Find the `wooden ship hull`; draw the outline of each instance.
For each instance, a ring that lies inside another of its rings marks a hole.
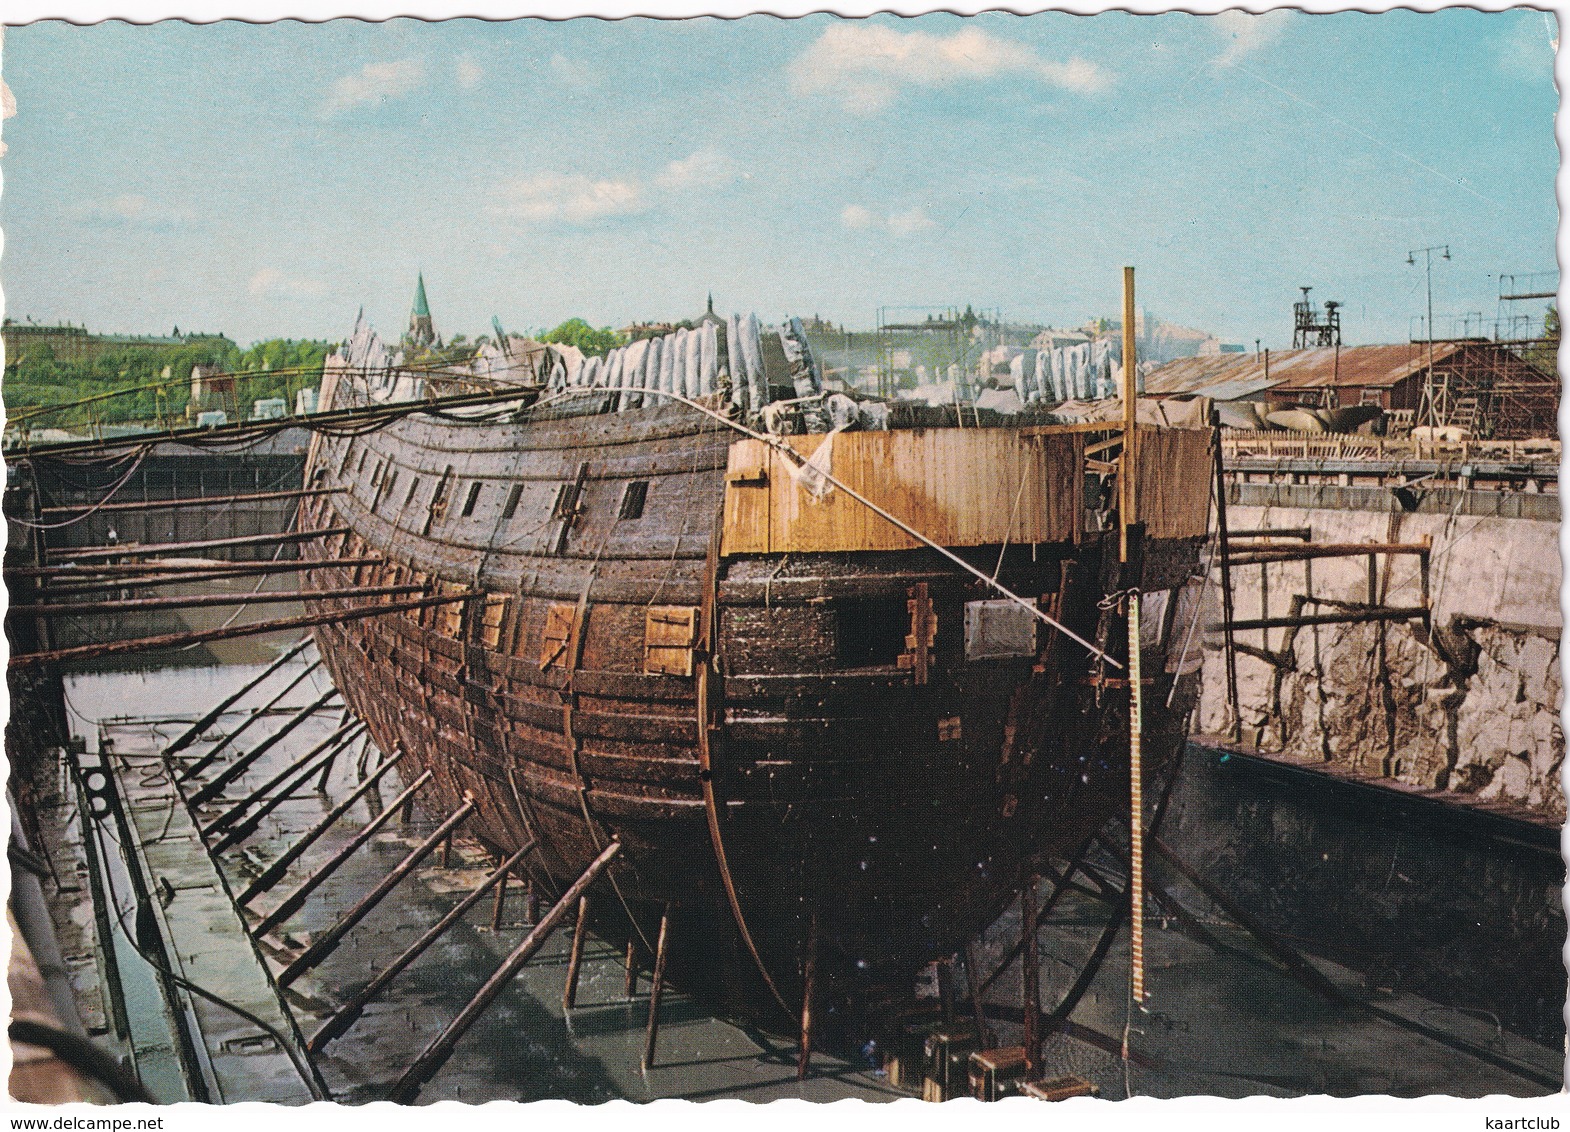
[[[559,895],[614,840],[622,850],[591,895],[597,929],[651,950],[664,912],[670,910],[670,978],[717,1010],[782,1024],[800,1010],[809,949],[821,1003],[846,1006],[961,948],[1002,911],[1032,861],[1072,848],[1128,805],[1128,695],[1123,673],[841,490],[811,498],[783,444],[807,456],[829,443],[833,479],[957,553],[1097,647],[1119,654],[1122,617],[1105,596],[1137,585],[1147,597],[1144,769],[1156,775],[1180,745],[1197,678],[1179,662],[1208,509],[1209,432],[1148,431],[1139,456],[1152,492],[1135,567],[1120,566],[1118,532],[1087,532],[1086,448],[1098,435],[1076,427],[895,429],[756,440],[725,423],[722,398],[672,400],[619,411],[602,395],[482,420],[412,416],[362,436],[317,439],[306,470],[309,486],[339,489],[305,503],[303,526],[346,531],[306,546],[324,561],[381,556],[381,564],[312,572],[317,588],[417,584],[435,594],[480,591],[479,599],[318,627],[319,648],[345,699],[384,752],[404,751],[404,777],[429,769],[439,811],[475,801],[468,829],[500,856],[534,842],[524,867],[543,898]],[[324,397],[363,398],[362,384],[330,373]]]

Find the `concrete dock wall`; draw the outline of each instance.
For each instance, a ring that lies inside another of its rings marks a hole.
[[[1231,529],[1310,527],[1315,542],[1431,543],[1432,633],[1416,621],[1238,632],[1239,643],[1270,654],[1237,656],[1243,739],[1263,752],[1328,763],[1357,775],[1387,777],[1414,787],[1446,790],[1482,801],[1512,802],[1549,815],[1563,815],[1560,639],[1560,563],[1556,506],[1534,507],[1543,518],[1499,517],[1496,492],[1449,492],[1455,502],[1442,511],[1427,506],[1406,512],[1384,491],[1376,492],[1390,510],[1348,510],[1346,500],[1317,498],[1336,489],[1302,485],[1261,498],[1244,484],[1228,514]],[[1369,600],[1370,572],[1367,556],[1237,567],[1233,577],[1237,619],[1288,615],[1296,595],[1356,604]],[[1422,598],[1421,570],[1417,556],[1379,557],[1372,577],[1374,600],[1392,607],[1418,607]],[[1222,735],[1229,725],[1221,635],[1209,634],[1198,731]],[[1302,614],[1333,613],[1334,605],[1303,605]]]

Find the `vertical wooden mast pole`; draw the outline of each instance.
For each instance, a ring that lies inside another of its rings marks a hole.
[[[1123,405],[1123,452],[1120,471],[1120,561],[1128,562],[1128,527],[1137,520],[1137,503],[1135,475],[1138,441],[1136,412],[1137,404],[1135,313],[1135,268],[1126,265],[1123,270],[1123,373],[1121,394]]]
[[[1143,938],[1144,886],[1142,724],[1142,672],[1140,642],[1140,597],[1137,578],[1128,591],[1127,653],[1130,696],[1130,866],[1129,891],[1130,905],[1131,997],[1137,1005],[1145,1001]],[[1121,472],[1120,542],[1121,562],[1129,563],[1129,525],[1138,521],[1136,472],[1138,456],[1137,399],[1137,355],[1135,329],[1135,268],[1124,267],[1123,294],[1123,451]]]

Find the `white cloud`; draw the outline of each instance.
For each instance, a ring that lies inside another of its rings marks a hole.
[[[596,69],[559,53],[552,55],[547,64],[550,71],[550,81],[558,85],[574,89],[585,90],[596,88],[600,85],[600,75]]]
[[[672,191],[712,187],[729,184],[744,176],[735,160],[716,150],[707,148],[696,151],[687,158],[672,161],[657,175],[654,182],[659,188]]]
[[[889,230],[896,235],[909,235],[935,227],[935,223],[919,206],[908,210],[889,215],[887,222]]]
[[[247,289],[251,295],[269,299],[298,299],[318,297],[326,293],[326,287],[318,280],[288,274],[278,268],[266,267],[257,271],[249,281]]]
[[[1511,78],[1529,81],[1543,81],[1552,79],[1555,55],[1558,45],[1558,32],[1554,16],[1547,12],[1523,14],[1516,20],[1515,25],[1496,45],[1496,54],[1501,70]]]
[[[485,73],[482,67],[469,56],[463,56],[456,61],[456,77],[459,84],[466,89],[473,89],[479,82]]]
[[[75,202],[66,209],[67,214],[75,218],[93,223],[109,225],[156,225],[186,220],[190,217],[185,210],[158,204],[141,193],[127,193],[108,198]]]
[[[359,106],[378,103],[405,96],[414,91],[425,80],[426,70],[423,62],[414,58],[389,62],[364,64],[358,73],[342,76],[330,84],[324,110],[327,115],[339,114]]]
[[[1076,57],[1064,62],[1047,61],[1027,46],[968,27],[945,36],[922,31],[905,32],[885,25],[848,22],[831,25],[795,62],[792,69],[793,88],[799,93],[836,96],[851,111],[874,112],[887,106],[903,87],[938,87],[960,82],[1019,75],[1078,93],[1091,93],[1106,88],[1113,80],[1111,74],[1094,63]]]
[[[850,204],[842,210],[840,220],[845,227],[855,229],[876,229],[889,232],[897,236],[907,236],[936,227],[935,223],[920,206],[882,216],[860,205]]]
[[[723,186],[747,176],[733,159],[715,149],[701,149],[685,158],[671,161],[650,178],[596,178],[580,173],[545,172],[513,180],[500,188],[494,207],[499,214],[534,223],[560,222],[584,225],[609,217],[643,212],[663,199]]]
[[[108,200],[88,203],[89,210],[104,218],[116,218],[126,220],[140,220],[149,216],[152,206],[148,198],[140,194],[124,194]]]
[[[1292,14],[1289,10],[1279,9],[1255,16],[1239,10],[1228,10],[1209,17],[1209,26],[1219,32],[1228,41],[1224,51],[1213,61],[1217,67],[1230,65],[1275,43],[1285,32]]]
[[[595,179],[582,174],[542,173],[513,181],[503,187],[499,209],[503,214],[530,221],[559,221],[582,224],[609,216],[635,213],[646,207],[643,190],[637,182],[625,180]]]

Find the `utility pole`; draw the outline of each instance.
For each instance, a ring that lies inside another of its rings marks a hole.
[[[1421,419],[1431,425],[1438,426],[1445,422],[1440,418],[1447,414],[1436,404],[1434,372],[1434,339],[1432,283],[1432,266],[1435,253],[1440,251],[1442,259],[1448,261],[1451,257],[1448,245],[1438,245],[1409,251],[1407,262],[1409,266],[1416,266],[1415,256],[1422,253],[1425,257],[1425,269],[1427,308],[1427,373],[1424,386],[1423,403],[1419,414]],[[1446,400],[1441,392],[1439,401]]]

